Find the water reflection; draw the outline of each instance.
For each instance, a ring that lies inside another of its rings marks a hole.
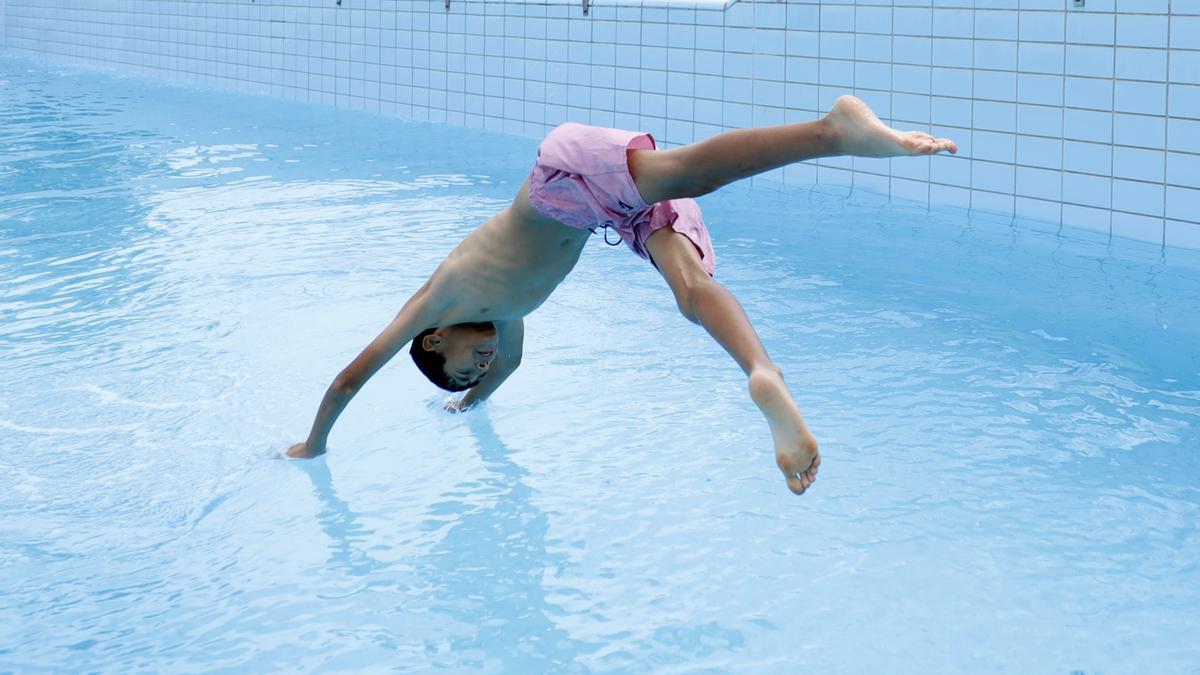
[[[372,531],[361,524],[358,513],[352,510],[346,502],[339,497],[332,484],[332,477],[325,456],[309,462],[301,463],[307,476],[311,479],[322,508],[317,515],[317,522],[331,542],[328,565],[333,568],[340,569],[353,576],[362,576],[384,568],[386,564],[368,555],[365,550]]]
[[[482,462],[481,472],[458,483],[445,500],[429,506],[423,528],[432,529],[447,527],[442,538],[419,560],[413,561],[417,579],[401,585],[410,591],[418,590],[426,610],[450,620],[451,629],[431,618],[427,623],[426,655],[443,667],[457,668],[501,662],[501,672],[545,672],[566,667],[588,646],[572,638],[555,620],[568,613],[551,601],[542,579],[563,569],[569,562],[566,555],[548,551],[549,517],[534,504],[534,490],[522,481],[528,472],[509,458],[514,452],[500,439],[485,411],[471,412],[468,423]],[[301,464],[312,483],[322,506],[316,520],[330,542],[327,566],[357,577],[388,575],[396,566],[368,554],[375,532],[361,523],[361,515],[336,493],[328,463],[322,458]]]
[[[418,568],[430,576],[432,609],[475,628],[471,633],[450,638],[449,649],[456,659],[468,658],[473,649],[492,664],[499,658],[502,672],[542,672],[567,666],[585,646],[556,624],[555,617],[566,613],[551,601],[542,580],[568,565],[567,556],[548,550],[549,517],[534,504],[534,491],[522,481],[528,472],[510,459],[513,452],[496,433],[485,409],[468,415],[478,454],[483,462],[483,474],[461,482],[447,501],[434,505],[438,524],[449,520],[454,523]],[[461,667],[469,662],[455,661]]]

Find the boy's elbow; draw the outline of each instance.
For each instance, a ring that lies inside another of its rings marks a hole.
[[[355,373],[348,371],[341,371],[335,378],[330,387],[332,391],[344,396],[355,394],[363,385],[363,381],[361,377]]]

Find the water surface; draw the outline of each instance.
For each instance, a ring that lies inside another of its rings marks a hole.
[[[477,224],[506,204],[527,173],[536,141],[0,59],[0,77],[0,439],[0,670],[357,670],[517,672],[1189,672],[1199,663],[1200,439],[1200,261],[1197,254],[895,202],[846,190],[739,186],[702,200],[718,253],[718,277],[742,299],[823,445],[820,482],[802,499],[788,493],[774,465],[769,436],[731,359],[675,311],[672,297],[650,265],[595,238],[572,277],[528,320],[525,364],[484,408],[457,416],[441,411],[442,396],[402,356],[371,381],[337,424],[328,457],[309,462],[276,461],[272,453],[304,437],[326,384],[389,320],[450,249]]]

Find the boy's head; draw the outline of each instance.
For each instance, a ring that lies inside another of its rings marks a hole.
[[[419,334],[412,342],[410,353],[415,364],[428,379],[440,388],[453,392],[463,391],[475,386],[485,375],[495,358],[497,347],[497,332],[492,322],[467,323],[429,329]]]

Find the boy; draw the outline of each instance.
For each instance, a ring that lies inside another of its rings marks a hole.
[[[524,335],[522,318],[540,306],[574,266],[593,228],[613,227],[632,250],[656,266],[672,290],[682,315],[705,328],[747,374],[749,395],[765,417],[772,433],[777,463],[791,492],[801,495],[815,480],[820,462],[817,445],[791,395],[737,300],[712,278],[715,255],[694,198],[734,181],[802,160],[835,155],[879,157],[957,152],[955,143],[920,132],[899,132],[884,125],[860,99],[843,95],[824,118],[813,122],[726,132],[691,145],[658,152],[650,135],[567,123],[553,130],[540,145],[536,165],[511,205],[479,226],[450,253],[390,324],[331,384],[324,396],[307,440],[290,447],[288,457],[312,457],[325,452],[327,437],[338,415],[364,383],[411,340],[413,361],[432,382],[449,391],[467,391],[462,399],[445,404],[453,412],[468,409],[489,397],[520,365]]]

